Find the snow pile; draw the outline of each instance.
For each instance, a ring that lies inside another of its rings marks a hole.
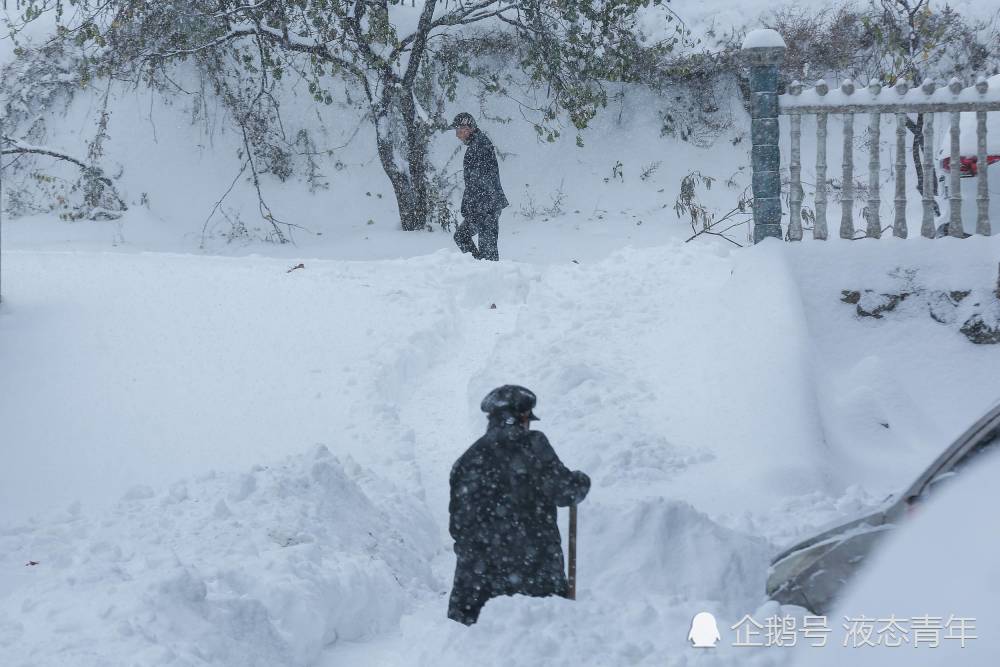
[[[398,656],[393,664],[458,666],[471,664],[582,665],[634,664],[684,664],[667,660],[683,648],[683,631],[694,610],[710,609],[732,623],[757,606],[770,547],[765,541],[725,528],[684,502],[656,498],[634,504],[607,503],[597,496],[582,505],[579,574],[583,583],[576,603],[560,599],[537,599],[520,596],[490,600],[476,626],[465,628],[421,616],[404,619],[402,643],[414,649],[409,657]],[[337,664],[333,655],[326,664]]]
[[[18,590],[0,602],[0,648],[6,665],[173,664],[312,665],[324,647],[338,640],[360,640],[391,629],[421,594],[436,588],[428,564],[437,544],[437,529],[422,507],[351,461],[341,462],[320,446],[311,455],[293,457],[276,466],[258,466],[243,474],[208,474],[157,493],[147,487],[134,487],[108,516],[90,519],[72,507],[59,521],[4,529],[0,536],[0,550],[34,563]]]
[[[762,563],[767,561],[771,548],[766,540],[724,527],[683,501],[652,498],[633,504],[608,503],[595,506],[588,515],[587,550],[581,553],[579,571],[586,573],[587,589],[597,597],[621,597],[623,591],[635,592],[639,597],[687,599],[696,604],[710,605],[718,612],[741,615],[759,599],[766,572],[759,569]],[[628,557],[621,550],[625,544],[628,548]]]

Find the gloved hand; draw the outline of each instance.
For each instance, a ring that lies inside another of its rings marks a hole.
[[[573,504],[578,504],[584,500],[590,490],[591,482],[589,476],[581,471],[573,471],[574,481],[577,487]]]

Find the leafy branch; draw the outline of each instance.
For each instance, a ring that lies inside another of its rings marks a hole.
[[[710,190],[716,178],[704,175],[699,171],[689,172],[682,180],[680,190],[673,207],[678,218],[688,216],[693,234],[684,241],[689,242],[703,235],[720,237],[739,247],[743,245],[726,234],[732,230],[747,224],[752,218],[753,199],[749,186],[740,195],[735,206],[720,217],[717,217],[714,210],[709,208],[698,198],[698,186],[703,186],[706,191]]]

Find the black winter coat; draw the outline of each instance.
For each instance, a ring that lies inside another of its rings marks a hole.
[[[463,162],[463,169],[465,185],[461,207],[462,217],[474,217],[489,213],[496,213],[509,205],[499,179],[499,171],[494,146],[482,130],[475,129],[469,139]]]
[[[529,430],[518,424],[495,424],[458,459],[451,472],[450,533],[454,539],[457,558],[456,587],[484,590],[487,597],[519,593],[536,596],[565,595],[567,588],[556,508],[581,502],[589,491],[590,479],[585,473],[571,471],[564,466],[542,432]],[[462,590],[456,590],[453,595],[462,596]]]

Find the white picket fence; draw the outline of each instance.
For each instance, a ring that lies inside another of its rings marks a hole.
[[[813,238],[827,239],[827,129],[829,114],[843,114],[843,148],[840,237],[854,239],[854,128],[857,115],[867,115],[869,132],[869,183],[866,213],[866,236],[881,237],[879,180],[881,167],[880,149],[882,114],[894,114],[896,121],[895,186],[893,234],[904,239],[907,235],[906,212],[906,114],[924,114],[923,139],[923,182],[921,235],[930,238],[935,237],[934,174],[935,138],[934,115],[945,114],[950,118],[949,201],[948,234],[962,238],[966,235],[962,218],[960,128],[960,113],[975,112],[977,120],[977,151],[975,167],[978,180],[975,234],[990,235],[987,142],[987,113],[1000,110],[1000,77],[994,77],[993,84],[981,77],[974,86],[966,87],[956,78],[943,87],[930,80],[917,88],[910,88],[904,80],[890,88],[876,83],[857,90],[852,80],[845,80],[838,89],[831,89],[822,79],[806,91],[799,82],[792,82],[785,94],[779,96],[779,114],[789,116],[791,142],[788,240],[802,240],[801,126],[803,115],[816,115],[816,181]]]

